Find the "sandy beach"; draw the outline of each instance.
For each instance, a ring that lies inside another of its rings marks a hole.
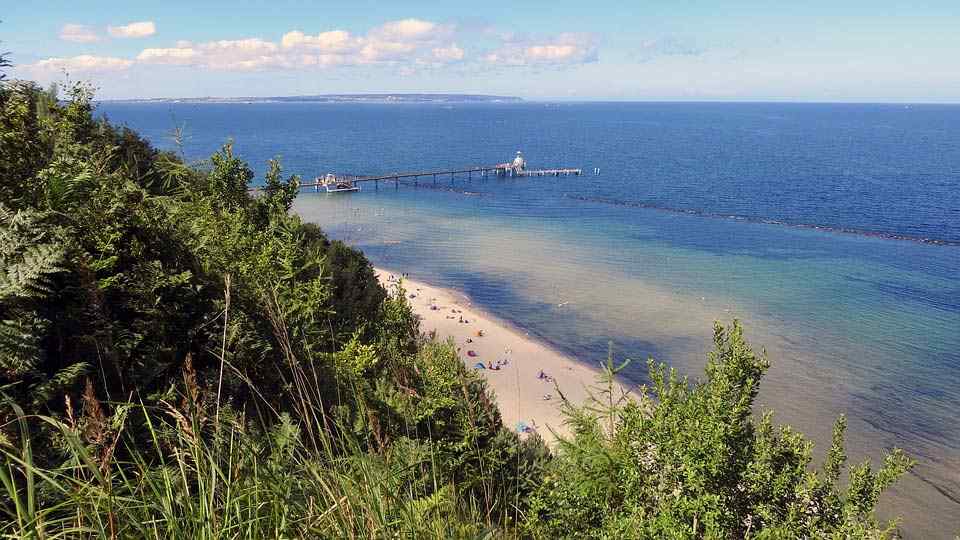
[[[587,387],[595,383],[598,371],[554,350],[523,332],[471,305],[470,299],[455,291],[433,286],[405,277],[403,283],[408,301],[421,320],[421,331],[428,333],[435,331],[439,339],[452,338],[465,365],[484,376],[495,394],[505,425],[509,428],[522,431],[525,425],[534,429],[547,441],[554,439],[552,432],[568,434],[560,409],[561,400],[557,388],[573,403],[582,403],[587,396]],[[401,274],[377,268],[377,277],[391,291]]]

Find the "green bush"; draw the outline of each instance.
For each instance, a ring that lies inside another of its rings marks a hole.
[[[841,487],[841,470],[845,461],[843,446],[844,418],[838,419],[827,460],[820,471],[810,469],[812,443],[788,427],[774,428],[770,412],[755,420],[752,407],[768,363],[765,357],[756,355],[744,340],[740,324],[736,320],[729,329],[717,325],[704,381],[691,384],[663,366],[649,362],[650,392],[643,387],[638,401],[623,393],[613,381],[614,367],[608,366],[606,384],[583,406],[566,405],[573,436],[561,442],[546,479],[533,496],[525,530],[537,538],[577,537],[582,538],[717,538],[740,537],[773,538],[880,538],[893,536],[895,524],[879,524],[872,513],[880,493],[913,465],[900,449],[886,456],[883,468],[873,473],[868,462],[850,469],[847,488]]]

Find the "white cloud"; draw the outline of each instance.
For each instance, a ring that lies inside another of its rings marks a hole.
[[[454,43],[447,47],[437,47],[432,49],[432,53],[433,59],[439,62],[454,62],[463,60],[465,54],[464,50]]]
[[[221,40],[194,45],[188,42],[178,42],[175,48],[146,48],[135,58],[138,62],[149,64],[184,65],[196,65],[219,70],[255,70],[270,67],[289,67],[292,59],[280,54],[281,48],[275,43],[257,38],[249,38],[237,40]]]
[[[281,40],[281,44],[284,49],[306,55],[317,61],[308,61],[308,65],[352,65],[386,63],[417,63],[431,57],[433,48],[449,48],[452,44],[447,42],[453,31],[453,26],[412,18],[388,22],[373,28],[363,35],[355,35],[343,30],[335,30],[323,32],[316,35],[308,35],[298,30],[286,33]]]
[[[193,63],[199,56],[199,52],[187,44],[178,44],[178,46],[173,48],[152,48],[144,49],[136,58],[137,62],[159,64],[172,64],[187,65]]]
[[[79,24],[68,23],[62,26],[59,37],[62,40],[78,43],[89,43],[98,41],[101,39],[91,27]]]
[[[579,53],[579,49],[574,45],[566,44],[556,45],[551,43],[546,45],[537,45],[529,47],[524,51],[526,58],[533,61],[556,62],[564,62],[576,57]]]
[[[201,44],[199,47],[206,61],[206,65],[211,68],[228,70],[233,69],[247,70],[280,65],[284,63],[284,59],[278,54],[280,47],[274,43],[257,38],[249,38],[238,40],[223,40]]]
[[[411,56],[417,49],[417,45],[412,43],[393,41],[370,40],[360,49],[359,58],[360,63],[371,63],[395,61],[399,61],[405,59],[412,60]]]
[[[121,38],[140,38],[150,36],[156,34],[156,27],[153,21],[142,21],[138,22],[134,22],[121,26],[108,26],[108,32],[112,37]]]
[[[349,32],[341,30],[333,30],[320,33],[315,36],[306,35],[300,31],[292,31],[285,34],[281,40],[281,45],[286,49],[300,47],[307,48],[330,53],[339,53],[348,51],[359,47],[359,40],[353,38]]]
[[[588,34],[570,33],[565,33],[549,39],[515,38],[511,36],[501,47],[484,55],[483,60],[489,64],[500,66],[572,65],[596,62],[598,58],[598,51],[594,37]]]
[[[292,69],[304,67],[325,67],[355,65],[416,65],[448,63],[463,60],[465,51],[450,40],[455,27],[417,19],[404,19],[388,22],[360,35],[337,29],[311,34],[296,30],[285,33],[278,43],[257,38],[199,43],[179,42],[172,48],[145,48],[137,57],[137,61],[148,64],[193,65],[220,70],[254,70],[276,68]]]
[[[386,41],[418,41],[435,39],[441,35],[447,33],[448,29],[432,22],[413,18],[409,18],[401,20],[388,22],[371,30],[370,33],[371,38]]]
[[[666,36],[661,38],[642,41],[632,52],[632,56],[641,61],[647,61],[659,56],[685,56],[690,57],[701,56],[707,53],[707,49],[699,45],[692,40],[673,36]]]
[[[39,72],[66,71],[70,73],[85,72],[109,72],[125,70],[134,65],[132,60],[120,58],[85,55],[70,57],[52,57],[24,66],[28,70]]]
[[[437,68],[451,64],[471,65],[467,51],[454,41],[456,26],[412,18],[386,22],[358,35],[339,28],[312,34],[297,29],[287,32],[277,41],[253,38],[195,43],[180,40],[171,48],[144,48],[136,58],[137,63],[197,66],[215,70],[250,71],[268,69],[293,69],[380,65],[398,68]],[[586,34],[561,34],[547,38],[535,38],[502,33],[497,35],[501,46],[476,60],[491,66],[548,66],[573,65],[597,61],[597,48],[593,36]]]

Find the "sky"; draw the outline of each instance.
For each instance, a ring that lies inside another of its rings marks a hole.
[[[7,75],[42,83],[83,79],[96,85],[99,98],[226,97],[358,93],[441,92],[506,95],[538,100],[668,100],[924,102],[960,102],[960,0],[805,0],[801,2],[664,0],[566,2],[478,0],[470,2],[378,1],[257,1],[37,1],[0,7],[0,51],[9,51],[14,65]]]

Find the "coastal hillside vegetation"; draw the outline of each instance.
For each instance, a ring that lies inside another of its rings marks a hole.
[[[738,323],[717,327],[704,378],[690,382],[651,360],[649,385],[635,398],[620,392],[610,363],[590,402],[564,404],[571,435],[548,447],[538,435],[519,435],[503,426],[495,401],[480,375],[465,368],[453,345],[424,336],[400,286],[385,291],[363,254],[325,236],[321,229],[288,212],[299,188],[299,177],[284,175],[279,160],[270,161],[260,192],[247,192],[255,173],[226,144],[207,161],[190,164],[177,153],[157,150],[133,131],[96,117],[90,89],[82,84],[44,90],[27,81],[5,80],[0,88],[0,518],[0,536],[14,538],[882,538],[895,536],[897,524],[879,521],[873,510],[881,493],[912,465],[902,451],[891,452],[875,471],[868,462],[846,469],[841,417],[824,464],[811,464],[812,442],[752,409],[768,361],[751,350]]]

